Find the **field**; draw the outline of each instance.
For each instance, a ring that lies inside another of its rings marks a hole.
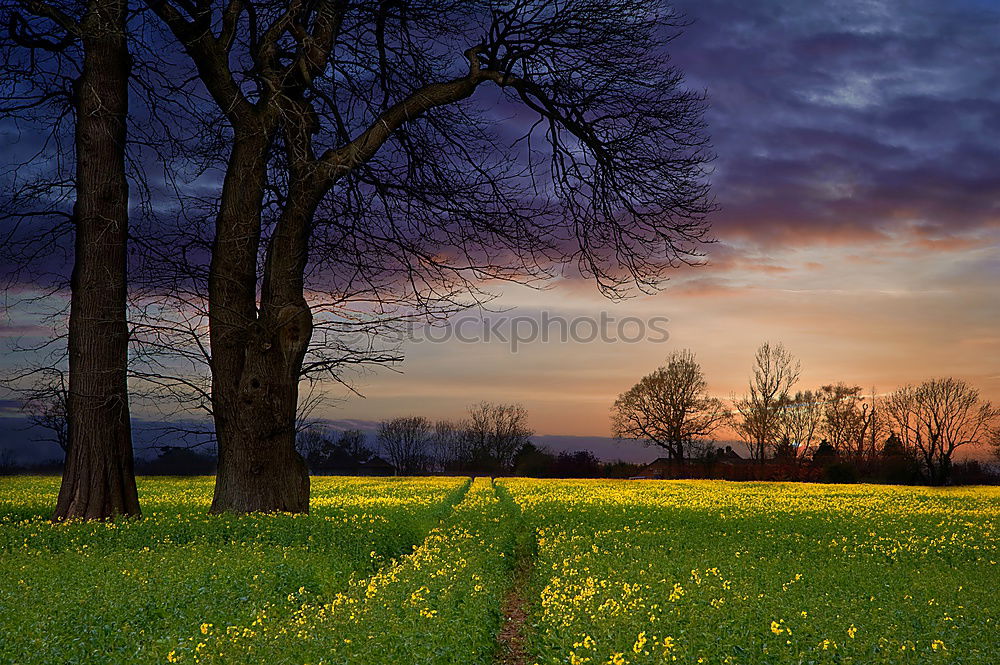
[[[696,481],[589,481],[315,478],[310,516],[208,517],[212,479],[139,479],[145,518],[109,524],[51,524],[45,520],[59,483],[54,478],[0,478],[0,663],[506,663],[621,665],[627,663],[998,663],[1000,655],[1000,546],[997,539],[1000,493],[996,488],[943,489]]]

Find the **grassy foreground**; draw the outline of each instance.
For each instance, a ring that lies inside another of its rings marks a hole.
[[[523,633],[532,664],[710,663],[996,663],[1000,647],[1000,543],[997,538],[1000,488],[942,489],[689,481],[586,481],[315,478],[310,516],[208,517],[212,479],[139,479],[145,519],[111,524],[51,524],[45,521],[59,483],[53,478],[0,478],[0,663],[493,663],[497,657],[502,604],[519,568],[530,567],[524,587]]]

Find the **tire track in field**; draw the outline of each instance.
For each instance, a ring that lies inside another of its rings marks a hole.
[[[435,512],[436,520],[423,534],[423,540],[412,543],[411,550],[382,562],[369,574],[363,575],[362,580],[376,579],[388,569],[399,565],[407,559],[412,557],[426,541],[427,537],[453,517],[459,505],[467,498],[475,482],[475,477],[467,477],[461,485],[447,495]],[[253,626],[263,625],[266,619],[272,622],[280,618],[286,619],[292,614],[292,610],[266,601],[263,605],[259,605],[253,613],[253,621],[242,625],[231,625],[226,627],[226,633],[235,628],[237,632],[251,630]],[[176,647],[181,648],[187,643],[199,643],[195,650],[196,654],[206,645],[202,643],[203,635],[207,635],[205,626],[212,626],[204,623],[201,628],[201,635],[193,633],[186,638],[177,639]],[[182,660],[174,649],[166,657],[167,663],[176,663]],[[348,588],[355,583],[355,573],[352,573],[347,582]],[[289,594],[288,598],[290,601],[294,594]],[[314,601],[322,603],[321,598]]]
[[[533,534],[528,532],[524,523],[520,508],[503,485],[497,485],[494,480],[494,490],[502,502],[506,505],[513,525],[516,529],[515,560],[511,584],[502,601],[501,608],[501,625],[497,637],[497,650],[494,665],[529,665],[532,661],[529,654],[527,620],[530,607],[528,588],[537,556],[537,543]]]

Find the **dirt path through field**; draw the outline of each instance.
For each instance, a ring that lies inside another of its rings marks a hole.
[[[527,635],[528,629],[527,622],[529,605],[528,596],[528,586],[535,559],[534,540],[525,536],[518,538],[515,552],[516,559],[511,587],[504,597],[501,605],[502,621],[497,637],[498,647],[495,661],[496,665],[527,665],[532,662],[528,654]],[[506,492],[505,488],[497,487],[498,495],[511,504],[512,520],[519,530],[524,528],[519,509]]]

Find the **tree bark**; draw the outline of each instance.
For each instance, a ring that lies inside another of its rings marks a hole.
[[[309,477],[306,464],[295,448],[295,425],[298,390],[298,374],[305,345],[311,330],[311,322],[293,307],[279,314],[284,324],[275,326],[266,315],[252,327],[243,356],[238,381],[230,388],[219,388],[214,395],[216,433],[219,449],[219,463],[211,513],[283,512],[304,513],[309,509]]]
[[[126,0],[92,0],[80,25],[84,52],[82,73],[76,83],[76,159],[75,254],[72,276],[68,350],[69,354],[69,446],[54,521],[75,518],[100,519],[140,515],[134,472],[127,384],[127,367],[129,332],[126,315],[127,289],[128,186],[125,171],[125,146],[130,64],[126,35]]]
[[[283,300],[274,296],[270,278],[265,278],[259,313],[256,302],[257,258],[260,245],[260,218],[271,132],[262,127],[242,132],[235,141],[223,189],[222,204],[217,221],[209,283],[209,312],[212,349],[213,409],[220,458],[211,512],[309,512],[309,478],[306,464],[295,448],[295,426],[299,372],[312,329],[311,315],[300,290],[297,298]],[[272,239],[265,274],[289,257],[272,258],[274,253],[283,254],[298,241],[282,242],[287,224],[284,214]]]

